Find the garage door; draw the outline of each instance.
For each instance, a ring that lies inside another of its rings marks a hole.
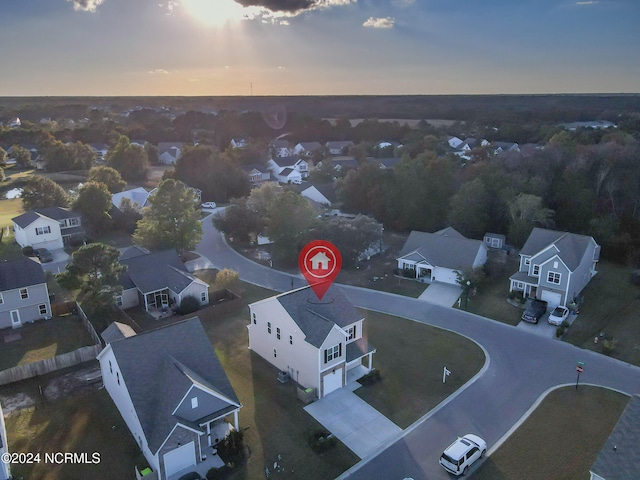
[[[167,477],[179,471],[187,468],[196,464],[195,455],[195,446],[193,441],[183,446],[179,447],[164,455],[165,471]]]
[[[548,305],[548,308],[554,308],[561,304],[562,298],[562,294],[554,292],[547,291],[543,291],[541,297],[542,300],[547,301]]]
[[[433,280],[450,284],[457,285],[457,281],[458,277],[456,271],[444,268],[435,268],[433,274]]]
[[[342,388],[343,368],[338,368],[333,372],[328,374],[323,377],[323,395],[327,395],[327,394],[340,388]]]

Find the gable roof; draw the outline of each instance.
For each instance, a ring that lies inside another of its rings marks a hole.
[[[626,480],[637,477],[640,473],[640,456],[638,452],[638,445],[640,441],[640,424],[638,420],[640,416],[640,395],[634,395],[630,399],[625,409],[597,457],[590,471],[607,480]]]
[[[167,152],[172,149],[177,149],[181,150],[183,147],[184,143],[182,142],[159,142],[157,146],[159,155],[163,153]]]
[[[195,281],[199,281],[196,277],[189,273],[174,249],[148,254],[137,254],[133,251],[129,256],[130,248],[120,257],[120,262],[128,267],[126,272],[122,274],[120,281],[125,289],[135,287],[144,293],[148,293],[168,288],[177,293],[181,292]]]
[[[291,155],[289,156],[277,157],[271,159],[274,163],[280,167],[288,167],[292,166],[303,160],[306,164],[306,160],[302,159],[302,157],[298,155]]]
[[[326,143],[326,147],[330,149],[344,149],[345,147],[349,147],[354,145],[354,141],[330,141]]]
[[[127,190],[113,194],[112,197],[112,204],[117,208],[119,208],[121,203],[124,198],[128,198],[132,204],[138,204],[141,208],[146,206],[148,199],[152,194],[142,187],[138,187],[133,189]]]
[[[337,197],[333,183],[314,183],[310,185],[307,183],[300,189],[300,193],[305,197],[305,192],[311,194],[313,188],[324,197],[330,204],[337,202]]]
[[[592,237],[588,236],[546,229],[535,227],[528,238],[521,250],[521,255],[532,256],[538,253],[553,244],[558,250],[557,254],[571,271],[574,271],[579,265],[590,243],[595,241]]]
[[[18,260],[0,262],[0,291],[6,291],[46,283],[45,275],[41,265],[39,262],[29,257],[25,257]]]
[[[126,338],[137,334],[133,329],[133,328],[126,324],[114,321],[101,333],[101,337],[107,344],[119,339]]]
[[[180,418],[172,413],[189,389],[197,383],[216,393],[218,397],[226,400],[226,407],[209,415],[228,413],[240,407],[238,399],[219,361],[207,335],[198,317],[190,319],[126,338],[114,341],[110,344],[150,448],[155,453],[178,422],[199,430],[198,425]]]
[[[344,328],[364,318],[350,302],[339,287],[331,285],[320,302],[310,286],[284,293],[274,297],[283,307],[305,335],[305,340],[312,345],[319,348],[335,325]]]
[[[300,142],[298,145],[308,152],[311,152],[319,150],[323,148],[321,144],[320,143],[316,141],[311,141],[313,142]]]
[[[255,170],[256,171],[262,173],[267,173],[270,171],[264,166],[259,164],[253,163],[255,164],[243,165],[242,164],[241,168],[244,172],[248,174]]]
[[[464,270],[472,268],[479,249],[485,248],[483,241],[468,239],[451,227],[448,227],[435,233],[430,233],[415,231],[411,232],[400,253],[400,258],[410,259],[415,261],[421,257],[433,266]]]
[[[11,220],[22,228],[25,228],[39,218],[45,217],[54,220],[58,221],[69,218],[77,218],[81,215],[68,209],[60,207],[47,207],[45,208],[35,209],[13,218]]]

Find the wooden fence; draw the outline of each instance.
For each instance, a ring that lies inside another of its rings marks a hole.
[[[55,356],[50,358],[27,364],[16,366],[0,372],[0,385],[4,385],[37,376],[42,375],[86,362],[94,360],[102,349],[102,341],[89,321],[85,313],[77,303],[73,302],[67,302],[60,309],[71,312],[73,308],[77,309],[78,315],[82,321],[84,326],[94,341],[94,345],[82,347],[72,352]]]
[[[94,360],[103,347],[100,343],[95,345],[83,347],[71,352],[35,362],[10,368],[0,372],[0,385],[3,385],[45,374],[79,364],[85,362]]]

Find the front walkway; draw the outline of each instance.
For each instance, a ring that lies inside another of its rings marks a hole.
[[[428,287],[418,298],[420,300],[426,301],[433,304],[451,308],[463,292],[460,286],[436,281],[430,284]]]
[[[359,457],[365,458],[371,455],[379,449],[389,444],[401,434],[402,430],[392,422],[352,392],[353,385],[349,384],[343,388],[335,391],[321,399],[307,405],[304,409]]]

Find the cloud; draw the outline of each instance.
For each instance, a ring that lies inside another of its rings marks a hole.
[[[415,2],[415,0],[392,0],[392,4],[397,7],[407,7],[413,5]]]
[[[575,2],[575,5],[581,6],[592,5],[598,4],[598,1],[596,0],[589,0],[587,1],[579,1]]]
[[[262,12],[257,16],[268,17],[281,15],[290,16],[294,16],[306,11],[329,8],[336,6],[345,6],[353,3],[357,3],[357,0],[235,0],[244,7],[258,7]]]
[[[170,72],[164,69],[154,69],[156,70],[151,70],[147,72],[150,74],[169,74]]]
[[[392,17],[368,17],[370,18],[363,23],[363,27],[382,29],[389,29],[394,27],[395,23],[395,19]]]
[[[95,12],[98,6],[102,4],[105,0],[66,0],[73,2],[74,10],[87,11],[91,12]]]

